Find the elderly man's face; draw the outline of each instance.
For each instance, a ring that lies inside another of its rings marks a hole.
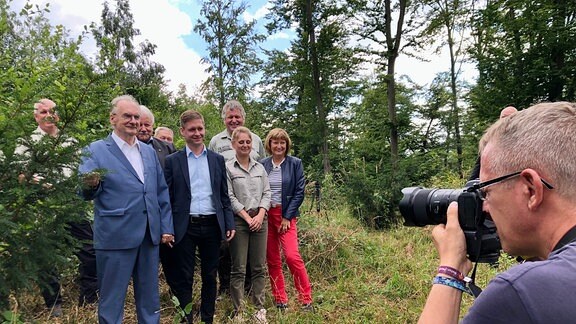
[[[142,115],[140,119],[140,126],[139,131],[137,136],[140,141],[147,142],[149,141],[153,134],[153,125],[150,116],[146,115]]]
[[[173,133],[167,130],[163,129],[159,130],[158,130],[156,135],[155,137],[159,139],[169,143],[173,143]]]
[[[42,130],[46,131],[52,129],[56,127],[56,123],[60,120],[55,110],[55,107],[50,107],[46,105],[41,105],[34,111],[34,116],[35,120]]]
[[[228,110],[226,113],[224,121],[228,132],[230,135],[237,127],[245,125],[244,124],[244,118],[241,113],[239,109],[234,109],[232,110]]]
[[[110,115],[110,122],[114,128],[114,131],[118,136],[127,141],[130,141],[136,137],[139,131],[140,121],[141,116],[140,109],[139,105],[133,102],[125,100],[119,101],[116,106],[116,112]]]

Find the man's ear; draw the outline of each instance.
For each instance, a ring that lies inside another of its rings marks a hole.
[[[520,173],[521,181],[525,186],[528,197],[528,207],[530,210],[534,210],[538,208],[542,204],[545,188],[539,174],[535,170],[531,169],[525,169]]]

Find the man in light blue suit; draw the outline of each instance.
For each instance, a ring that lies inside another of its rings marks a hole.
[[[135,299],[139,323],[160,323],[160,307],[158,281],[159,253],[159,243],[172,245],[174,233],[168,188],[160,165],[154,149],[147,145],[142,145],[136,138],[139,128],[141,112],[138,102],[130,96],[121,96],[113,99],[110,122],[114,131],[108,138],[91,143],[87,148],[79,169],[83,182],[82,194],[85,199],[94,201],[94,245],[96,253],[100,298],[98,313],[99,323],[122,323],[126,292],[131,278],[133,279]]]

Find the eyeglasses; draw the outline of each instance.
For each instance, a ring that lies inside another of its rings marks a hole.
[[[126,121],[132,120],[132,118],[133,118],[138,121],[140,120],[140,115],[136,115],[125,113],[119,116]],[[117,115],[117,113],[113,113],[113,115]]]
[[[482,182],[472,186],[470,191],[476,191],[479,195],[480,199],[484,201],[487,199],[487,192],[481,189],[495,184],[496,184],[512,178],[521,174],[521,170],[513,173]],[[539,178],[544,185],[548,190],[554,189],[554,186],[542,178]]]

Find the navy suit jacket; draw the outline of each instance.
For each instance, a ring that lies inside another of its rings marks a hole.
[[[151,137],[149,143],[141,142],[150,145],[153,147],[157,154],[157,156],[161,165],[162,169],[164,169],[165,165],[165,160],[167,156],[175,152],[176,150],[173,144],[158,139],[154,137]]]
[[[162,234],[174,234],[168,189],[165,180],[164,175],[153,148],[145,144],[139,145],[143,163],[144,184],[139,178],[135,170],[113,139],[110,135],[108,138],[91,143],[85,150],[79,170],[81,174],[97,171],[102,173],[99,187],[82,191],[83,197],[87,200],[94,200],[94,248],[106,250],[129,249],[140,246],[148,228],[153,244],[157,246],[160,242]]]
[[[175,237],[175,242],[178,243],[186,233],[189,225],[190,217],[191,191],[186,148],[169,155],[166,159],[166,163],[164,172],[169,189],[170,199],[174,221]],[[216,210],[216,214],[222,235],[222,239],[226,239],[226,231],[235,229],[234,219],[228,194],[228,189],[226,171],[224,159],[221,155],[207,149],[207,157],[210,174],[213,204]]]
[[[295,217],[299,216],[299,208],[304,199],[305,181],[302,164],[301,160],[295,157],[287,155],[284,161],[281,165],[282,175],[282,199],[281,203],[282,207],[282,217],[290,220]],[[268,157],[261,160],[262,164],[269,175],[273,167],[272,157]]]

